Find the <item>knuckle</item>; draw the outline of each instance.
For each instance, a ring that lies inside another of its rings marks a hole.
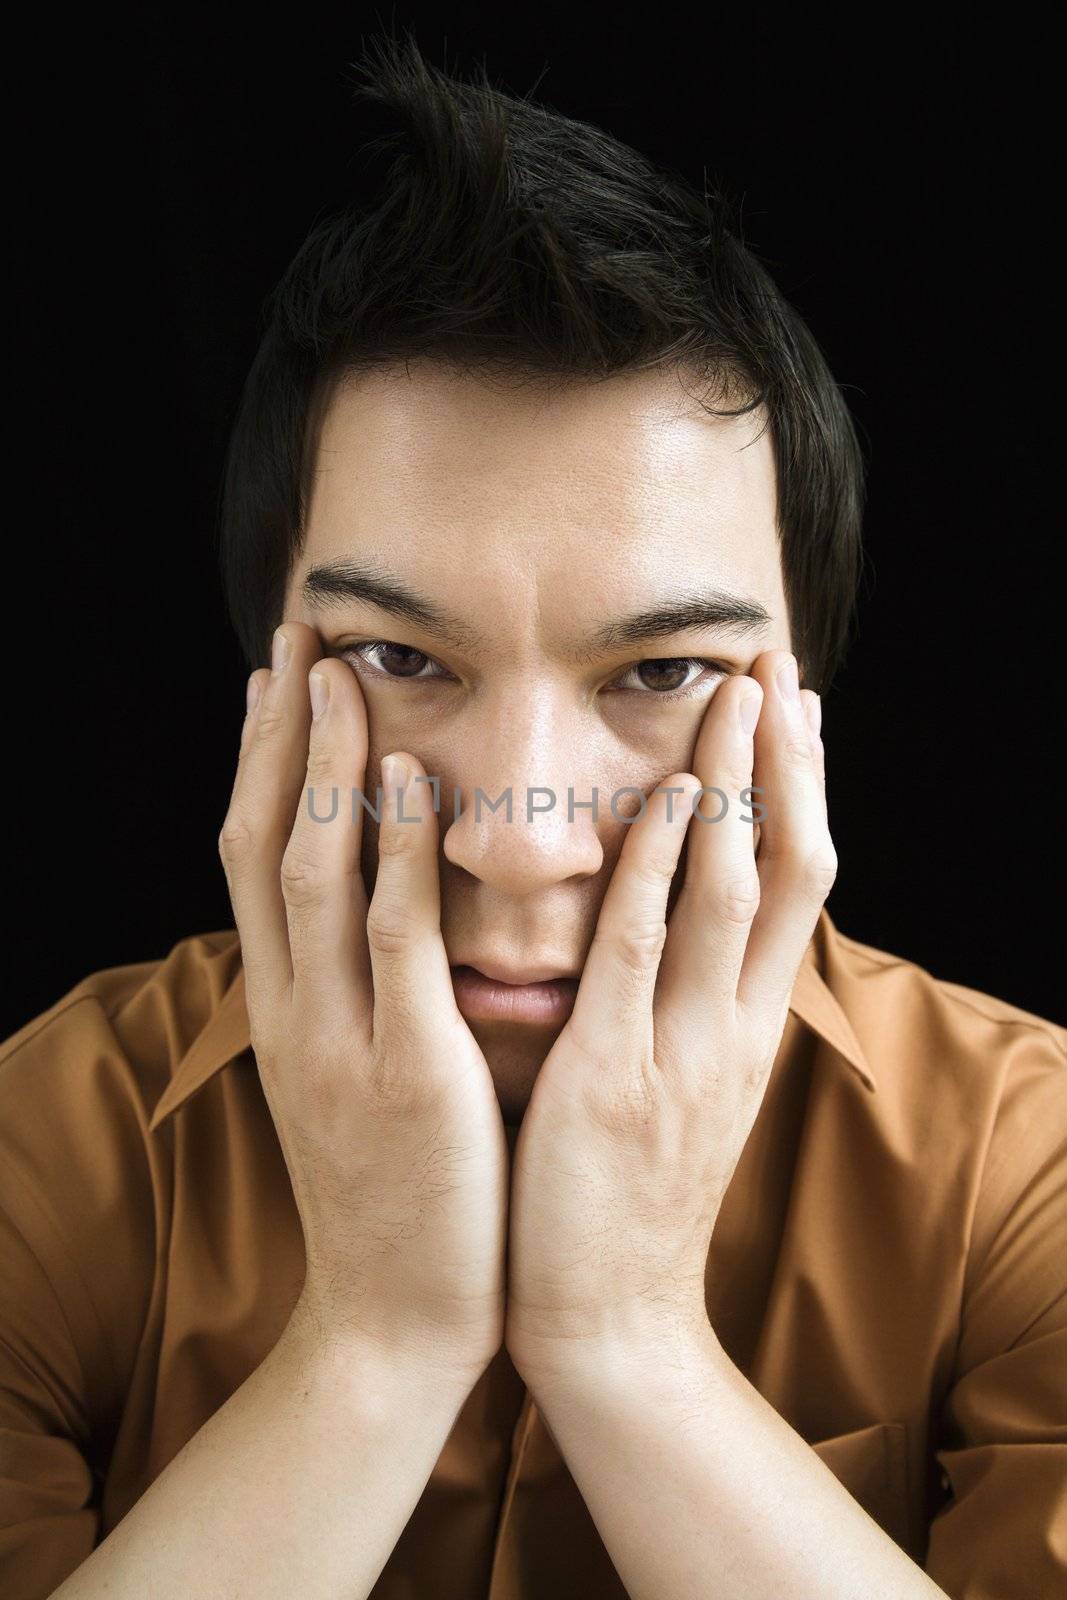
[[[218,850],[223,863],[229,866],[239,866],[253,853],[255,846],[255,835],[247,817],[239,811],[232,810],[227,813],[218,837]]]
[[[747,768],[741,765],[728,768],[720,785],[726,796],[727,810],[723,820],[732,826],[736,808],[743,809],[745,804],[740,800],[744,790],[754,783],[753,769],[750,761]],[[721,809],[722,802],[718,802]]]
[[[603,1075],[592,1080],[586,1091],[588,1113],[595,1125],[610,1137],[628,1142],[655,1131],[662,1114],[661,1100],[649,1071],[629,1074],[624,1081],[606,1083]]]
[[[838,869],[838,858],[832,843],[827,838],[809,856],[804,865],[804,882],[807,889],[821,900],[828,895],[836,880]]]
[[[724,884],[720,892],[718,908],[721,916],[727,921],[745,925],[752,921],[760,905],[761,886],[758,874],[753,868],[751,872]]]
[[[638,884],[651,890],[661,892],[670,886],[676,870],[676,861],[651,857],[639,863],[633,870],[634,879]]]
[[[328,885],[321,864],[305,850],[295,848],[291,843],[283,853],[280,870],[280,881],[284,899],[288,905],[296,908],[320,904]]]
[[[418,830],[421,824],[416,822],[403,824],[399,823],[392,826],[384,826],[380,829],[378,839],[378,858],[402,861],[411,857],[418,848]]]
[[[256,739],[270,741],[276,738],[286,726],[286,719],[283,707],[269,692],[265,692],[260,702],[256,724]]]
[[[307,778],[309,783],[313,785],[325,784],[330,780],[335,768],[334,751],[331,743],[324,733],[316,731],[309,744],[307,763]]]
[[[790,730],[787,734],[784,747],[787,760],[794,766],[806,766],[812,762],[813,754],[809,735],[805,723],[799,728]]]
[[[666,922],[658,921],[653,923],[631,924],[608,934],[611,950],[624,970],[638,976],[645,976],[658,963],[663,951],[667,935]]]
[[[375,953],[388,956],[402,953],[410,947],[413,937],[409,912],[400,904],[379,898],[373,899],[367,915],[366,932],[369,949]]]

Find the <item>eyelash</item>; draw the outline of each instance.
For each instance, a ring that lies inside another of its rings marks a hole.
[[[406,677],[394,676],[367,661],[367,652],[383,648],[415,648],[396,645],[395,641],[378,639],[365,641],[347,647],[339,653],[345,661],[354,656],[374,674],[394,683],[442,681],[440,675],[435,673],[424,674],[421,670],[418,674]],[[624,669],[623,677],[646,665],[668,661],[672,663],[701,667],[720,677],[729,676],[729,669],[711,659],[696,657],[664,657],[660,658],[644,658]],[[626,689],[619,692],[634,693],[662,702],[679,701],[690,697],[696,688],[703,685],[704,678],[698,677],[679,688],[672,690],[657,690],[646,687]],[[426,664],[441,665],[426,654]]]

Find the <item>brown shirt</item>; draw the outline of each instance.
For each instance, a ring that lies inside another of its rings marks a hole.
[[[795,986],[788,1023],[764,1101],[715,1226],[706,1279],[709,1318],[729,1356],[866,1509],[955,1600],[1036,1600],[1067,1592],[1067,1029],[842,936],[824,910]],[[15,1035],[0,1051],[0,1592],[9,1600],[46,1596],[90,1554],[179,1450],[259,1364],[280,1336],[304,1280],[303,1240],[288,1174],[251,1051],[238,935],[229,929],[182,940],[165,959],[98,971]],[[576,1487],[504,1351],[471,1393],[410,1521],[373,1592],[377,1600],[599,1600],[625,1593]]]

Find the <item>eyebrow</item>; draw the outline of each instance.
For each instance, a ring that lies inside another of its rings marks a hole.
[[[773,621],[771,615],[758,600],[716,589],[687,593],[656,607],[607,624],[596,632],[589,641],[589,649],[602,651],[624,644],[633,644],[696,629],[715,629],[741,636],[756,635],[766,630]]]
[[[346,560],[338,560],[310,567],[301,585],[304,602],[313,610],[327,610],[353,601],[367,603],[410,622],[462,650],[484,643],[483,637],[455,615],[414,592],[383,570]],[[686,592],[658,606],[609,622],[596,630],[576,654],[577,660],[613,649],[697,629],[716,629],[740,636],[758,635],[770,626],[774,618],[758,600],[716,588]]]
[[[303,581],[302,594],[307,605],[314,610],[325,610],[354,601],[372,604],[382,610],[407,620],[461,649],[477,645],[480,636],[455,615],[419,596],[382,570],[340,559],[310,568]]]

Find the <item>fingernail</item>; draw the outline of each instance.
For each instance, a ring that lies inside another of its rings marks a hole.
[[[330,694],[328,681],[323,674],[312,672],[309,677],[310,699],[312,708],[313,720],[318,720],[326,710],[329,702]]]
[[[799,688],[796,660],[791,657],[776,673],[779,692],[786,701],[796,701],[799,697]]]
[[[290,643],[286,636],[280,630],[276,630],[273,636],[272,645],[272,658],[271,669],[273,674],[280,674],[287,665],[291,650]]]
[[[246,714],[251,714],[258,703],[262,692],[262,685],[254,673],[249,677],[246,689]]]
[[[821,697],[814,693],[812,698],[806,704],[806,719],[813,742],[819,737],[821,726]]]
[[[382,765],[382,774],[383,788],[387,791],[391,792],[397,789],[406,790],[409,777],[409,769],[406,763],[399,757],[395,755],[388,755],[383,758]]]
[[[761,693],[753,693],[745,696],[740,703],[739,713],[741,726],[746,737],[751,737],[754,732],[760,713],[763,698]]]

